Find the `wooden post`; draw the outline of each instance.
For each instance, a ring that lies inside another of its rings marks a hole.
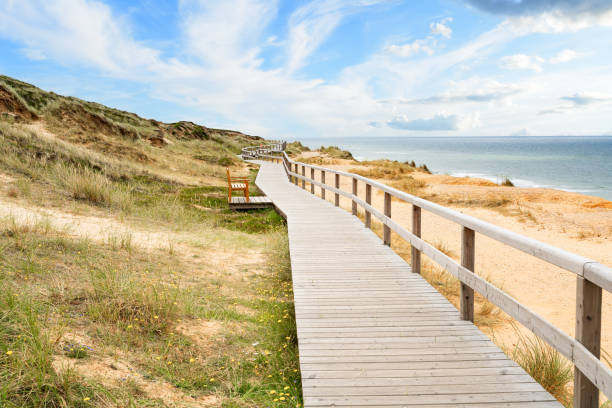
[[[335,188],[338,189],[340,188],[340,175],[336,173],[335,176]],[[340,195],[337,193],[335,193],[335,206],[339,206],[340,199]]]
[[[325,184],[325,171],[321,171],[321,181],[324,186]],[[325,199],[325,188],[323,185],[321,188],[321,198],[324,199]]]
[[[385,192],[384,195],[384,215],[390,218],[391,216],[391,197],[390,193]],[[391,231],[389,227],[387,225],[383,225],[383,241],[385,245],[390,246],[391,244]]]
[[[311,168],[311,174],[310,179],[314,181],[315,177],[315,169],[313,168]],[[313,183],[311,183],[311,193],[314,194],[315,194],[315,184]]]
[[[461,265],[471,271],[474,272],[475,256],[475,231],[463,226],[462,231]],[[472,288],[461,282],[460,314],[462,320],[474,321],[474,292]]]
[[[305,176],[305,168],[306,168],[303,164],[302,166],[302,176]],[[303,177],[302,182],[302,189],[305,189],[305,180]]]
[[[355,196],[357,196],[358,192],[358,181],[356,178],[352,178],[352,194]],[[353,199],[352,204],[352,215],[357,216],[357,204]]]
[[[298,165],[299,164],[295,163],[294,167],[294,171],[296,174],[300,174],[298,172]],[[294,178],[294,182],[297,187],[298,184],[298,180],[299,180],[297,176],[295,177]]]
[[[576,309],[576,339],[590,351],[595,357],[600,358],[602,300],[602,288],[578,275],[577,280]],[[589,379],[575,367],[574,386],[574,408],[599,408],[599,390]]]
[[[370,184],[366,184],[366,197],[365,199],[367,204],[371,205],[372,187]],[[367,228],[371,228],[371,214],[372,213],[367,210],[365,212],[365,225]]]
[[[412,233],[418,237],[421,237],[421,208],[413,204],[412,209]],[[412,272],[420,274],[421,270],[421,252],[415,247],[411,246],[411,262]]]

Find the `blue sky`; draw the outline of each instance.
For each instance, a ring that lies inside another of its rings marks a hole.
[[[0,72],[59,93],[94,101],[164,121],[190,120],[207,126],[230,128],[271,138],[329,137],[507,135],[612,135],[612,0],[454,0],[410,1],[388,0],[315,0],[291,1],[269,0],[52,0],[0,0]]]

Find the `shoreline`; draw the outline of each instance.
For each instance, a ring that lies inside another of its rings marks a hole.
[[[444,137],[406,137],[335,139],[305,139],[303,143],[316,150],[322,145],[337,144],[342,149],[351,152],[357,161],[395,160],[400,162],[414,160],[420,164],[424,163],[436,174],[485,179],[498,184],[508,177],[517,187],[553,189],[572,193],[576,193],[612,201],[612,186],[606,175],[608,165],[602,167],[597,164],[603,159],[600,151],[589,141],[593,139],[604,140],[604,154],[612,145],[612,136],[594,136],[584,140],[585,146],[591,146],[588,154],[597,154],[593,157],[576,153],[574,158],[574,146],[582,146],[583,141],[573,136],[559,137],[504,137],[500,136],[466,137],[467,143],[456,138]],[[530,145],[523,145],[519,148],[506,151],[506,146],[514,140],[529,141]],[[554,139],[572,140],[572,146],[553,143]],[[543,145],[541,153],[533,154],[530,149],[532,140],[534,148]],[[575,174],[584,174],[580,179],[576,179]],[[455,145],[459,147],[456,153],[453,149]],[[487,146],[481,148],[479,141]],[[419,142],[410,146],[411,141]]]

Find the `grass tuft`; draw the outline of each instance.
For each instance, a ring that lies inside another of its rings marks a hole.
[[[514,348],[510,353],[512,359],[518,363],[521,367],[558,400],[567,407],[571,406],[572,402],[572,394],[570,391],[570,385],[573,379],[573,367],[559,352],[535,336],[527,337],[519,334],[519,338]]]

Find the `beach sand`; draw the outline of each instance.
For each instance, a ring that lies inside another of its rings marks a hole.
[[[441,204],[504,228],[580,255],[585,256],[607,265],[612,265],[612,202],[599,198],[550,189],[536,189],[498,186],[487,180],[427,174],[423,172],[411,172],[410,176],[427,184],[418,194],[427,198],[432,196]],[[570,335],[574,336],[575,322],[576,275],[484,236],[476,234],[476,272]],[[427,242],[446,247],[454,258],[459,259],[461,231],[458,225],[423,210],[422,217],[422,235]],[[517,340],[517,332],[509,318],[503,324],[481,328],[498,343],[511,347]],[[602,348],[612,353],[612,295],[603,291]],[[411,205],[394,199],[392,205],[392,218],[410,230],[411,224]],[[325,166],[346,171],[369,168],[348,160],[330,159]],[[383,193],[373,191],[373,203],[376,208],[383,209]],[[341,176],[341,188],[346,191],[351,191],[351,180]],[[350,210],[351,203],[347,198],[341,198],[341,206]],[[365,187],[360,182],[358,195],[365,199]],[[402,239],[394,234],[392,246],[401,244]],[[328,192],[326,199],[333,201],[333,193]],[[380,181],[388,184],[394,180],[382,179]],[[327,184],[333,184],[333,179],[328,176]],[[311,152],[306,155],[311,158],[318,153]]]

